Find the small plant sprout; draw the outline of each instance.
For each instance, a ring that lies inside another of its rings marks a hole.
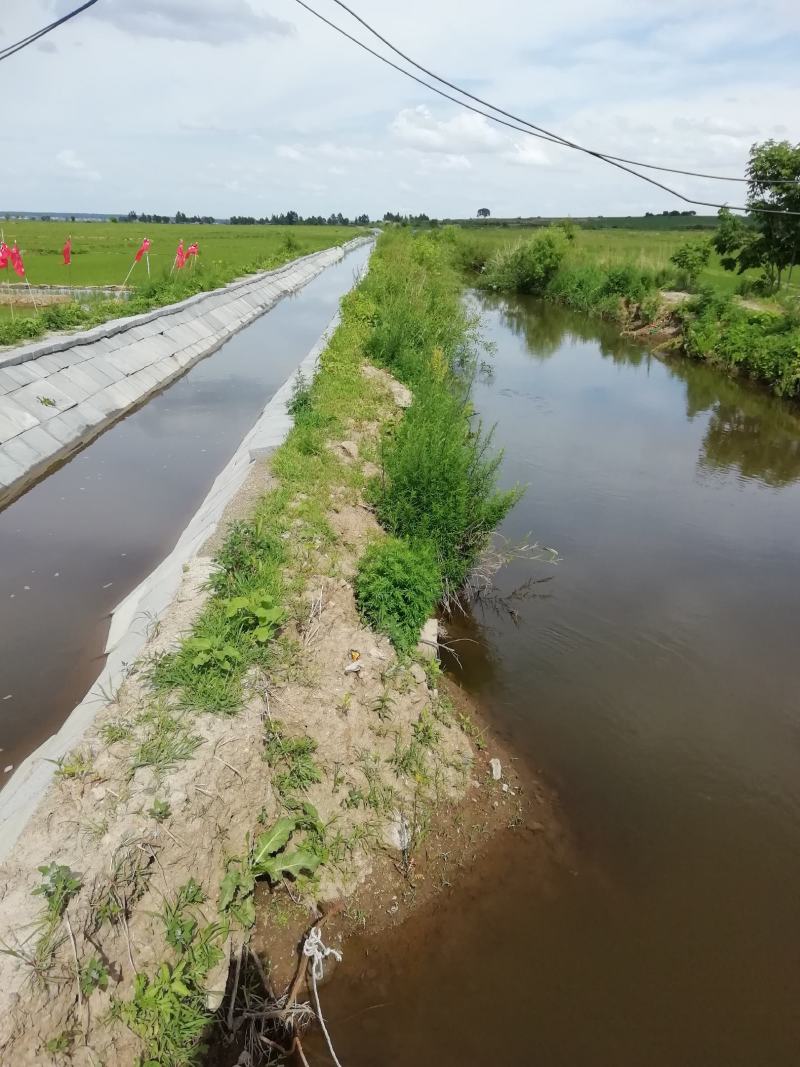
[[[60,1033],[46,1042],[45,1047],[46,1051],[52,1055],[66,1055],[72,1047],[75,1037],[75,1031],[65,1030]]]
[[[56,777],[63,780],[74,779],[83,779],[92,773],[93,767],[91,755],[78,750],[56,760]]]
[[[99,989],[104,991],[108,988],[109,978],[108,970],[98,957],[92,956],[80,967],[79,978],[80,989],[83,996],[88,998],[94,990]]]
[[[156,798],[148,812],[151,818],[158,822],[163,822],[171,816],[171,808],[168,802],[162,799]]]
[[[38,867],[38,871],[43,875],[42,882],[32,892],[34,896],[42,896],[46,903],[46,918],[55,920],[61,917],[70,899],[80,890],[82,883],[80,877],[67,866],[52,862],[48,865]]]
[[[256,592],[246,596],[240,596],[227,599],[223,603],[226,618],[237,623],[246,632],[250,633],[255,641],[262,644],[266,643],[274,634],[284,617],[283,609],[276,605],[270,596],[262,592]]]

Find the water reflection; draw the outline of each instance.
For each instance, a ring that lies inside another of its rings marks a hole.
[[[670,377],[685,386],[685,410],[690,421],[703,414],[708,418],[697,463],[699,472],[730,473],[742,478],[759,480],[770,486],[785,486],[800,479],[800,413],[794,404],[771,396],[751,383],[733,380],[714,368],[682,357],[664,356],[664,365]],[[655,357],[648,348],[624,336],[610,323],[527,297],[510,298],[481,293],[475,298],[482,312],[493,312],[502,327],[524,341],[528,353],[539,362],[547,361],[566,348],[586,345],[618,365],[636,367],[649,364]]]
[[[593,348],[599,344],[602,355],[619,362],[637,366],[650,357],[649,351],[630,342],[611,324],[565,308],[547,304],[533,297],[520,296],[511,298],[490,293],[480,293],[475,295],[477,306],[483,312],[494,311],[503,327],[524,340],[529,353],[538,360],[548,360],[566,345],[591,342]]]
[[[671,367],[672,372],[686,383],[687,415],[691,418],[708,412],[708,422],[699,463],[700,468],[721,471],[736,470],[742,477],[759,479],[772,486],[785,486],[800,479],[800,414],[792,403],[767,396],[761,391],[725,377],[701,365],[682,360]]]

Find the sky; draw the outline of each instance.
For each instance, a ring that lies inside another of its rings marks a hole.
[[[691,206],[593,159],[496,125],[416,85],[336,34],[291,0],[101,0],[90,10],[0,65],[0,97],[4,101],[0,142],[0,211],[142,212],[261,216],[284,212],[381,216],[387,211],[464,218],[487,206],[494,216],[633,215]],[[469,0],[351,0],[350,6],[420,63],[502,107],[596,150],[669,166],[742,176],[751,143],[769,138],[800,141],[800,5],[794,0],[557,0],[494,0],[490,5]],[[0,46],[15,41],[78,5],[78,0],[1,0]],[[744,194],[740,184],[653,174],[693,198],[737,204]],[[320,12],[379,49],[383,47],[331,0],[309,0]]]

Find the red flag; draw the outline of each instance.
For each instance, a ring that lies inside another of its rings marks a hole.
[[[4,241],[0,243],[0,269],[7,269],[10,258],[10,249]]]
[[[149,251],[151,244],[150,240],[145,237],[135,255],[135,261],[140,262],[143,256]]]
[[[181,239],[178,244],[176,252],[174,264],[177,269],[182,269],[185,265],[187,257],[183,245],[183,240]]]
[[[10,251],[10,260],[13,268],[19,277],[25,277],[25,271],[22,257],[16,242],[15,242]]]
[[[63,260],[64,265],[69,265],[71,262],[71,239],[69,236],[62,250]]]

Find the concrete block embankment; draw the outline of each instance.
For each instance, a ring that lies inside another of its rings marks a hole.
[[[87,331],[52,338],[0,352],[0,507],[11,500],[56,462],[74,452],[111,423],[184,372],[198,360],[218,349],[228,338],[274,306],[285,295],[300,288],[328,266],[340,260],[345,252],[339,246],[306,256],[273,270],[239,280],[225,287],[141,315],[113,320]],[[348,250],[366,240],[360,237],[344,247]]]

